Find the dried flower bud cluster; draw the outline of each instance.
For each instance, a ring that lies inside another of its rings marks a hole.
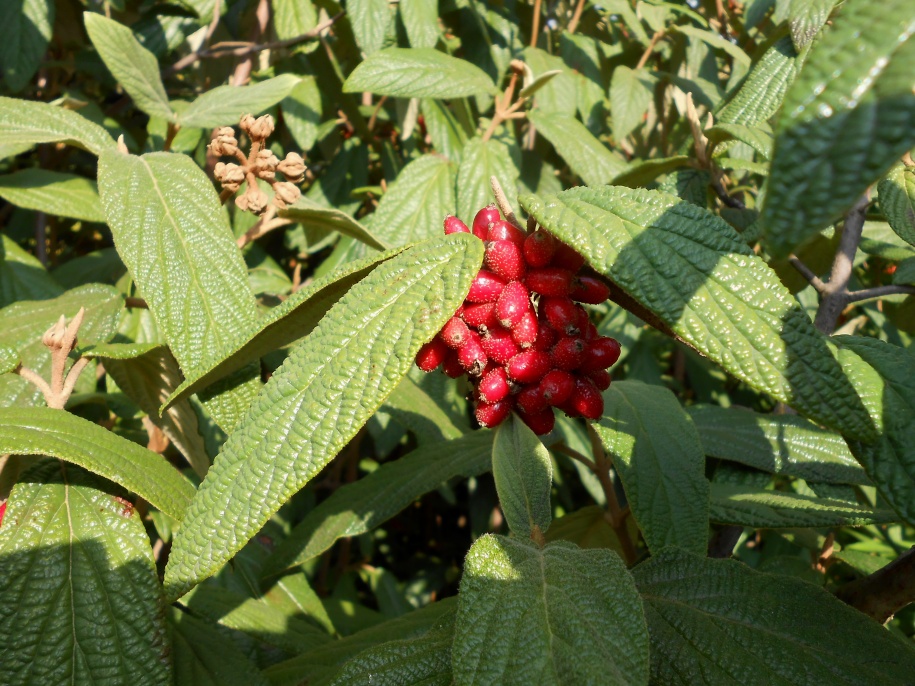
[[[305,179],[306,166],[300,154],[289,152],[281,162],[265,144],[266,140],[273,132],[275,127],[273,119],[269,114],[256,118],[247,113],[240,120],[240,128],[251,140],[251,152],[247,157],[239,148],[234,129],[230,126],[217,129],[209,147],[211,154],[220,157],[235,157],[239,163],[218,162],[214,168],[214,176],[226,193],[235,194],[246,183],[245,191],[234,199],[239,209],[261,216],[267,209],[272,199],[258,186],[258,179],[268,182],[273,190],[272,202],[277,208],[282,209],[296,202],[302,193],[298,187]],[[276,171],[281,173],[286,180],[277,180]]]
[[[530,234],[503,219],[493,204],[477,212],[471,228],[455,216],[445,217],[444,233],[470,233],[485,241],[486,251],[482,268],[476,277],[463,304],[434,339],[421,348],[415,361],[421,370],[429,372],[441,366],[447,375],[455,378],[467,374],[474,385],[475,415],[481,425],[491,427],[500,424],[513,409],[538,434],[547,434],[554,428],[554,406],[569,415],[597,419],[604,413],[601,391],[608,389],[611,380],[607,369],[619,359],[620,347],[616,340],[599,335],[586,310],[579,303],[601,304],[610,294],[604,282],[580,272],[585,258],[541,229]]]

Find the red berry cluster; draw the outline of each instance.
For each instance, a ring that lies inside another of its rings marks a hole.
[[[495,204],[478,211],[471,229],[456,216],[445,217],[444,234],[471,233],[485,242],[486,249],[483,267],[473,281],[464,303],[433,340],[422,347],[415,360],[421,370],[428,372],[440,367],[453,379],[467,373],[475,385],[476,419],[487,428],[500,424],[514,409],[536,434],[548,434],[554,427],[553,406],[569,415],[597,419],[603,414],[602,390],[608,389],[611,379],[607,370],[621,355],[617,340],[599,336],[585,309],[579,303],[602,303],[610,293],[604,282],[580,273],[585,258],[541,229],[529,234],[502,218]]]

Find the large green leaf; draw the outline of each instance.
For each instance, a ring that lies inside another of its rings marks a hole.
[[[866,411],[821,336],[772,270],[745,245],[735,230],[715,215],[670,195],[655,191],[609,187],[598,189],[576,188],[544,200],[528,195],[520,200],[541,225],[581,252],[593,267],[607,276],[630,298],[647,310],[643,317],[656,317],[655,324],[669,328],[674,334],[744,382],[790,405],[814,419],[851,436],[873,437],[875,431]]]
[[[754,66],[732,98],[727,103],[715,116],[715,123],[736,124],[751,126],[768,119],[778,110],[781,105],[789,86],[793,83],[800,67],[800,60],[790,38],[784,37],[771,46]]]
[[[878,188],[880,206],[893,230],[901,238],[911,245],[915,246],[915,168],[898,165],[879,183]]]
[[[466,418],[455,418],[443,407],[444,403],[439,395],[433,396],[410,378],[406,376],[388,398],[382,408],[387,413],[392,415],[397,422],[415,434],[418,444],[422,446],[431,443],[439,443],[459,437],[468,430]]]
[[[21,300],[39,300],[57,297],[63,292],[62,286],[47,272],[39,261],[4,234],[0,236],[0,309]]]
[[[769,187],[764,199],[761,219],[768,248],[774,257],[784,257],[851,207],[868,187],[882,175],[900,155],[915,145],[915,129],[911,125],[915,112],[911,65],[915,59],[915,5],[909,0],[887,0],[881,3],[858,2],[845,2],[834,26],[813,48],[799,76],[787,93],[777,128]]]
[[[302,78],[299,82],[281,102],[281,107],[283,114],[283,120],[289,132],[302,151],[309,151],[317,139],[322,110],[321,94],[315,78],[310,76]],[[294,0],[288,0],[288,4],[293,6],[310,5],[310,3],[301,3]]]
[[[64,142],[98,154],[115,147],[115,142],[105,129],[73,111],[48,104],[4,97],[0,97],[0,139],[6,145],[30,146],[39,143]]]
[[[878,440],[871,442],[849,439],[848,446],[886,501],[909,523],[915,523],[915,443],[912,439],[915,434],[915,359],[907,350],[876,339],[848,336],[838,336],[833,339],[840,346],[839,358],[849,378],[864,402],[879,432]]]
[[[467,133],[455,116],[444,102],[435,99],[427,98],[420,101],[420,108],[424,118],[427,132],[435,150],[455,163],[460,163],[464,146],[468,139]]]
[[[44,455],[69,461],[108,479],[139,495],[155,507],[179,521],[194,495],[195,488],[161,456],[138,445],[87,420],[60,410],[45,408],[10,408],[0,408],[0,453],[22,455]]]
[[[207,91],[188,105],[180,114],[179,121],[182,126],[192,128],[206,128],[235,125],[244,113],[259,114],[286,98],[299,82],[299,77],[291,74],[283,74],[253,85],[241,86],[226,85]]]
[[[399,245],[440,235],[445,216],[456,212],[455,184],[456,166],[446,158],[435,154],[427,154],[407,164],[382,197],[372,219],[372,229],[390,245]]]
[[[114,152],[101,155],[98,175],[101,198],[118,252],[147,302],[155,320],[186,377],[196,373],[212,356],[212,351],[223,349],[242,332],[251,332],[256,325],[257,314],[255,298],[247,276],[247,270],[215,190],[203,171],[187,156],[169,153],[153,153],[138,157]],[[222,428],[230,432],[258,390],[257,368],[241,373],[243,377],[208,406]]]
[[[654,552],[668,545],[677,544],[701,553],[707,549],[709,484],[704,475],[705,461],[698,434],[674,395],[665,388],[630,380],[614,383],[604,394],[605,414],[594,426],[621,477],[629,503],[650,550]]]
[[[393,16],[387,0],[348,0],[346,7],[353,33],[359,46],[366,55],[371,55],[379,50],[383,46],[389,28],[392,22]]]
[[[541,135],[548,140],[573,171],[577,174],[589,185],[598,185],[608,183],[626,169],[626,161],[608,149],[579,121],[573,117],[560,114],[548,114],[535,110],[529,113],[529,119]]]
[[[898,521],[899,517],[891,510],[875,510],[839,500],[821,498],[780,491],[760,490],[728,484],[712,483],[711,490],[710,519],[714,522],[756,528],[791,528],[857,526]]]
[[[398,4],[398,11],[408,37],[411,47],[418,48],[434,48],[438,41],[441,31],[438,20],[438,0],[401,0]]]
[[[583,550],[561,540],[541,549],[521,541],[488,534],[475,542],[466,558],[461,585],[452,659],[456,685],[505,683],[546,684],[595,683],[629,685],[648,683],[648,637],[641,605],[631,576],[616,553],[603,549]]]
[[[469,62],[448,55],[430,48],[389,48],[374,53],[356,67],[344,84],[344,92],[361,92],[366,91],[381,95],[412,98],[441,98],[448,99],[496,92],[493,82],[485,72]]]
[[[172,683],[163,602],[149,540],[139,513],[117,496],[104,490],[98,480],[74,467],[55,461],[48,461],[30,470],[11,494],[0,535],[0,673],[8,684],[62,684],[120,682],[167,685]]]
[[[93,222],[104,222],[105,218],[100,205],[96,183],[89,179],[72,174],[33,168],[28,168],[11,174],[0,176],[0,197],[15,205],[25,208],[44,212],[51,215],[75,218]]]
[[[55,15],[55,3],[49,0],[12,0],[3,3],[3,12],[5,19],[0,25],[0,72],[8,89],[17,93],[26,86],[41,64],[51,38]]]
[[[513,413],[496,430],[492,453],[492,469],[500,504],[511,532],[517,536],[526,538],[545,534],[552,520],[551,492],[552,488],[552,464],[549,452],[533,431]]]
[[[642,123],[645,115],[653,100],[653,85],[636,72],[623,64],[614,69],[610,86],[610,94],[613,130],[614,137],[618,140],[625,138]]]
[[[696,426],[706,455],[737,462],[768,472],[795,476],[817,482],[856,484],[869,484],[867,476],[855,460],[841,435],[820,427],[798,415],[775,415],[761,414],[737,408],[725,408],[708,405],[694,405],[687,410]]]
[[[796,50],[800,51],[805,47],[810,44],[825,24],[828,19],[838,0],[790,0],[789,19],[792,40],[795,46]]]
[[[201,580],[215,573],[285,502],[327,464],[359,430],[408,371],[419,348],[432,337],[461,304],[483,259],[483,243],[468,234],[458,234],[424,242],[389,260],[356,285],[333,306],[317,328],[295,349],[266,385],[240,427],[229,438],[204,481],[174,542],[165,575],[170,597],[179,597]]]
[[[723,684],[765,684],[769,686],[807,686],[813,683],[870,686],[874,684],[906,683],[915,669],[915,650],[876,623],[835,598],[831,593],[799,579],[756,572],[737,561],[709,559],[674,549],[665,551],[635,568],[634,574],[643,599],[651,638],[651,682],[665,685]]]
[[[478,210],[493,202],[490,180],[492,175],[498,179],[513,206],[517,207],[513,192],[521,172],[512,160],[510,149],[500,141],[493,139],[485,141],[479,136],[470,140],[463,148],[461,161],[457,177],[457,214],[469,224]]]
[[[322,205],[302,195],[295,203],[280,211],[279,215],[300,223],[307,229],[316,229],[327,232],[337,231],[343,234],[348,235],[374,248],[381,250],[386,249],[389,245],[384,234],[376,235],[362,224],[343,211]]]
[[[86,30],[100,57],[116,80],[131,97],[138,108],[150,116],[156,116],[171,122],[177,121],[177,116],[171,107],[160,76],[158,61],[154,54],[141,45],[129,28],[98,13],[86,12],[84,16]]]
[[[318,21],[318,12],[312,0],[275,0],[271,3],[272,25],[278,39],[286,40],[298,37],[314,29]],[[317,39],[299,44],[290,49],[296,52],[310,52],[318,48],[321,44]]]

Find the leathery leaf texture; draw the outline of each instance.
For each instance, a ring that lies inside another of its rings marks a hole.
[[[452,652],[453,682],[461,686],[472,684],[578,684],[635,685],[648,683],[648,634],[641,604],[632,578],[619,556],[607,549],[584,550],[564,541],[554,542],[541,549],[532,544],[495,535],[486,535],[476,541],[467,555],[459,595],[459,607]]]
[[[431,339],[461,304],[482,262],[483,244],[468,233],[429,239],[379,266],[338,301],[312,333],[295,348],[260,393],[241,425],[229,438],[196,495],[175,538],[165,575],[169,597],[176,598],[216,571],[242,547],[281,506],[339,452],[384,401],[408,371],[420,346]]]
[[[866,410],[828,348],[825,340],[772,270],[744,244],[736,231],[721,219],[707,211],[663,192],[608,186],[597,188],[575,188],[544,199],[533,195],[521,196],[522,205],[544,228],[578,250],[596,270],[608,277],[625,295],[646,309],[682,340],[749,385],[788,404],[804,414],[847,435],[872,439],[875,430]]]
[[[823,589],[790,576],[761,574],[734,560],[715,560],[670,548],[635,568],[633,572],[644,603],[651,639],[651,682],[673,686],[700,684],[738,684],[766,686],[804,686],[824,684],[871,686],[875,684],[901,684],[910,682],[915,669],[915,650],[868,617],[848,606]]]

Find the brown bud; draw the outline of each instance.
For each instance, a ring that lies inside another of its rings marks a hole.
[[[278,164],[277,169],[290,181],[294,183],[301,183],[304,179],[304,174],[307,168],[302,157],[298,153],[291,152],[286,155],[284,160]]]
[[[214,168],[214,176],[221,184],[224,189],[232,191],[237,191],[241,184],[245,179],[245,173],[243,168],[234,163],[225,164],[220,162]]]
[[[254,214],[259,215],[263,213],[268,205],[269,199],[267,195],[260,188],[255,185],[250,185],[245,192],[245,193],[235,199],[236,206],[240,209],[249,211]]]
[[[279,162],[277,157],[268,149],[260,150],[254,162],[256,175],[265,180],[272,181],[275,177],[274,173],[277,168]]]
[[[271,115],[264,115],[257,118],[249,128],[248,133],[252,140],[257,140],[262,141],[269,137],[274,132],[274,122]]]
[[[254,117],[250,114],[246,114],[241,117],[239,124],[241,129],[246,133],[250,134],[250,130],[251,126],[255,123]]]
[[[276,182],[273,187],[275,193],[274,204],[282,210],[288,205],[295,203],[301,195],[300,189],[292,183],[288,182]]]
[[[235,136],[234,128],[229,127],[222,127],[217,130],[214,138],[208,146],[210,150],[214,155],[221,156],[234,156],[238,151],[238,142]]]
[[[58,321],[45,332],[42,337],[42,343],[47,347],[53,349],[60,348],[62,342],[66,331],[66,322],[65,318],[62,314]]]

